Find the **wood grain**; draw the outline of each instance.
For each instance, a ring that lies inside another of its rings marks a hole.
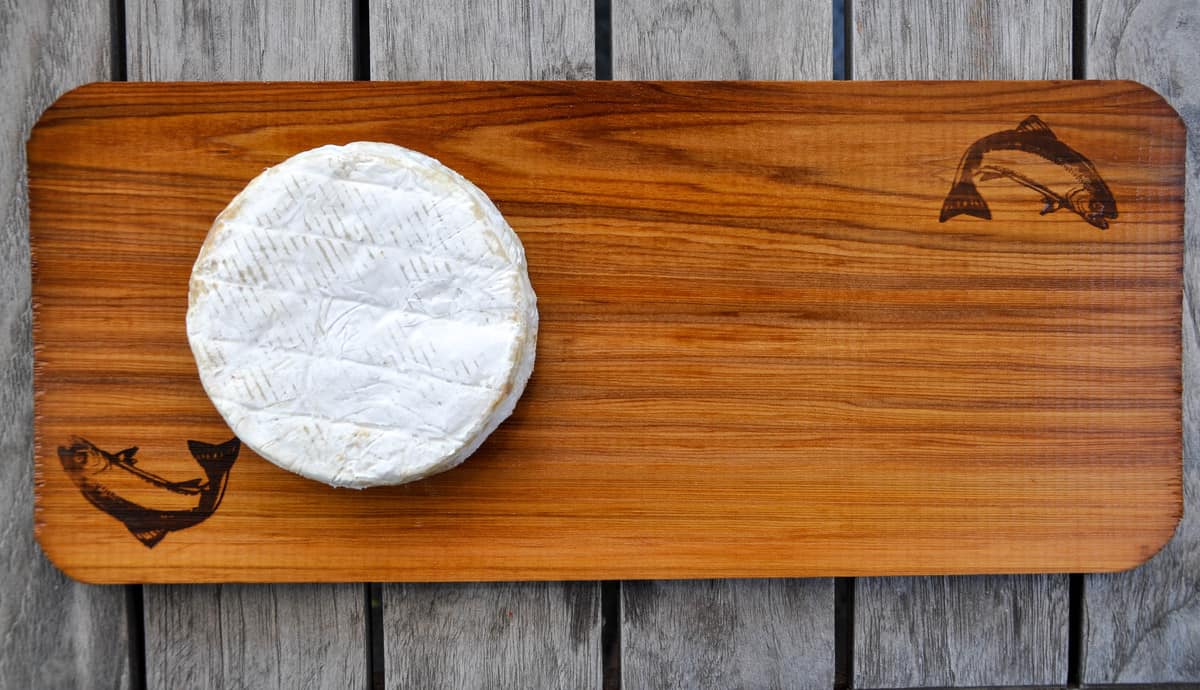
[[[145,586],[147,688],[224,689],[228,688],[273,689],[367,688],[367,653],[364,591],[362,585],[259,585]]]
[[[269,79],[323,80],[352,78],[352,3],[317,0],[259,0],[247,3],[230,0],[197,0],[164,2],[153,0],[126,0],[128,70],[130,81]]]
[[[0,3],[0,149],[0,550],[4,555],[0,560],[0,686],[16,688],[127,688],[132,684],[124,589],[90,586],[71,581],[47,561],[33,539],[33,392],[25,141],[37,116],[63,92],[84,82],[104,78],[110,70],[109,26],[105,5],[74,0],[51,4],[33,0]]]
[[[546,583],[454,583],[389,585],[384,587],[386,677],[389,688],[599,688],[601,683],[600,618],[599,588],[592,582]]]
[[[35,282],[40,539],[49,554],[78,577],[107,580],[590,579],[1120,569],[1147,558],[1173,531],[1179,508],[1179,341],[1183,128],[1161,98],[1133,83],[734,83],[502,82],[98,85],[71,93],[43,118],[30,140]],[[495,199],[525,243],[541,313],[538,368],[516,413],[468,463],[446,474],[407,486],[359,492],[335,490],[284,472],[243,450],[221,509],[201,527],[173,533],[152,551],[83,501],[58,462],[55,449],[74,433],[111,449],[138,443],[146,467],[195,473],[184,442],[229,437],[198,384],[181,327],[193,254],[217,211],[263,167],[320,142],[383,139],[428,152],[475,181]],[[1023,186],[988,186],[993,221],[936,220],[964,145],[1021,121],[1031,112],[1042,113],[1065,141],[1091,154],[1122,201],[1121,220],[1104,233],[1070,213],[1044,215]]]
[[[370,14],[371,78],[376,79],[590,79],[594,77],[594,6],[590,0],[503,0],[487,3],[433,0],[372,0],[369,4]]]
[[[640,2],[613,2],[613,77],[620,79],[829,79],[832,71],[832,3],[821,0],[747,0],[729,3],[706,0],[652,0]]]
[[[621,672],[623,688],[831,687],[833,678],[834,653],[833,580],[824,578],[758,581],[737,580],[659,582],[635,581],[621,583]],[[668,79],[829,79],[832,75],[832,3],[821,0],[782,2],[775,0],[730,3],[710,2],[675,2],[657,1],[613,4],[613,72],[617,78]]]
[[[940,0],[861,0],[852,4],[852,70],[854,79],[1061,79],[1071,77],[1071,40],[1072,4],[1070,0],[970,0],[959,2]]]
[[[238,585],[200,588],[146,588],[144,592],[147,688],[282,688],[321,687],[362,688],[367,686],[366,593],[363,585],[297,587],[293,585],[248,587]],[[279,0],[251,3],[216,0],[183,3],[133,0],[126,3],[128,67],[131,80],[314,79],[346,79],[352,75],[351,3]]]
[[[932,578],[909,581],[869,579],[856,581],[854,679],[855,687],[897,687],[951,685],[1055,684],[1066,681],[1068,618],[1067,614],[1068,582],[1066,576],[1026,578]],[[857,79],[1063,79],[1071,76],[1071,3],[1067,1],[1035,2],[1012,0],[962,2],[867,0],[852,5],[852,73]]]
[[[1147,564],[1129,573],[1087,576],[1084,587],[1082,680],[1086,683],[1128,683],[1193,682],[1200,678],[1200,368],[1200,345],[1197,328],[1197,289],[1200,276],[1200,113],[1200,78],[1194,66],[1200,63],[1200,6],[1191,2],[1143,2],[1092,0],[1087,7],[1087,78],[1134,78],[1160,91],[1182,116],[1189,128],[1188,154],[1185,286],[1183,334],[1184,372],[1183,380],[1184,516],[1171,543]]]
[[[388,688],[600,687],[600,584],[591,581],[567,584],[517,583],[455,583],[410,586],[384,583],[382,616],[384,671]],[[377,79],[449,78],[586,79],[594,77],[593,10],[590,2],[507,1],[487,4],[422,0],[399,2],[388,0],[370,2],[371,76]]]
[[[623,583],[622,638],[622,688],[633,690],[644,688],[763,688],[832,687],[833,681],[833,603],[832,580],[724,580],[694,581],[631,581]]]
[[[990,577],[963,577],[873,578],[860,585],[855,601],[856,677],[870,683],[862,687],[971,687],[1009,685],[1015,679],[1065,677],[1066,637],[1064,626],[1068,616],[1068,593],[1054,578],[1042,576]]]

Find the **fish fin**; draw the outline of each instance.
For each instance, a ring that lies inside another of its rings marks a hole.
[[[192,494],[199,493],[203,486],[203,480],[199,477],[180,482],[173,482],[169,488],[174,491],[185,494]]]
[[[1035,115],[1030,115],[1019,124],[1016,128],[1017,131],[1022,132],[1036,134],[1056,139],[1055,133],[1040,118]]]
[[[965,180],[958,182],[954,185],[944,201],[938,222],[943,222],[958,215],[967,215],[987,220],[991,219],[990,210],[973,183]]]
[[[115,454],[118,459],[131,465],[136,464],[136,460],[135,455],[139,448],[135,446],[122,450]]]
[[[147,547],[152,548],[164,538],[168,530],[164,529],[154,529],[138,531],[130,528],[131,534]]]
[[[1003,177],[1003,174],[997,171],[993,170],[982,170],[977,178],[981,181],[987,181]]]
[[[1044,206],[1040,212],[1040,215],[1046,215],[1054,212],[1064,207],[1063,206],[1058,199],[1051,197],[1046,197],[1042,200],[1044,201]]]

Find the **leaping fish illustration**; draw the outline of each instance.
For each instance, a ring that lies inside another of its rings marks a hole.
[[[1064,208],[1077,214],[1094,227],[1107,230],[1109,220],[1117,218],[1117,205],[1109,188],[1090,160],[1057,138],[1054,132],[1036,115],[1030,115],[1014,129],[1000,131],[983,137],[970,146],[961,159],[953,185],[943,204],[939,220],[943,222],[960,214],[991,220],[990,210],[974,182],[1005,178],[1041,194],[1044,205],[1040,213],[1045,215]],[[1035,155],[1063,168],[1077,184],[1061,194],[1026,175],[1005,166],[984,164],[984,157],[992,151],[1018,151]]]
[[[58,453],[61,464],[84,497],[96,507],[122,522],[133,535],[146,546],[152,548],[169,532],[191,527],[207,519],[218,507],[224,495],[230,470],[240,451],[240,441],[236,438],[222,444],[215,445],[189,440],[188,448],[205,475],[183,481],[171,481],[139,467],[135,457],[138,447],[133,447],[114,453],[106,452],[84,439],[74,436],[68,446],[59,446]],[[191,498],[191,508],[173,508],[144,506],[115,493],[110,486],[129,476],[135,477],[147,486],[160,489],[163,503],[178,502],[180,496]]]

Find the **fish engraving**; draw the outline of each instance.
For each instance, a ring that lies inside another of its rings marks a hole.
[[[181,481],[172,481],[139,467],[136,455],[138,448],[133,447],[114,453],[104,451],[83,438],[73,437],[68,445],[57,448],[60,462],[72,481],[91,504],[123,523],[133,536],[146,546],[152,548],[160,542],[167,533],[194,526],[207,519],[220,505],[228,482],[229,472],[240,451],[240,441],[236,438],[218,445],[188,440],[189,450],[205,475]],[[144,496],[155,502],[143,506]],[[130,493],[119,495],[121,487]],[[127,496],[137,494],[136,502]]]
[[[960,161],[954,182],[942,206],[939,221],[944,222],[958,215],[966,215],[988,220],[992,219],[990,209],[976,187],[976,181],[1007,179],[1038,193],[1044,202],[1040,214],[1044,215],[1067,208],[1098,229],[1107,229],[1111,220],[1117,218],[1117,205],[1109,188],[1092,162],[1080,153],[1058,139],[1055,133],[1037,115],[1030,115],[1014,129],[999,131],[981,138],[969,147]],[[986,163],[985,158],[990,152],[1015,151],[1031,154],[1057,166],[1066,172],[1074,184],[1061,192],[1009,166]]]

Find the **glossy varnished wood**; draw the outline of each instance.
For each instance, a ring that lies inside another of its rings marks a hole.
[[[38,530],[47,552],[72,575],[98,581],[615,578],[1103,570],[1131,567],[1153,553],[1171,533],[1179,514],[1179,337],[1183,129],[1159,97],[1133,83],[526,83],[96,85],[70,94],[43,118],[30,143],[37,358]],[[179,477],[195,471],[185,440],[223,441],[229,434],[198,385],[182,329],[188,271],[211,218],[254,173],[305,147],[356,139],[390,140],[432,154],[475,181],[494,198],[525,241],[542,317],[537,371],[516,414],[470,462],[447,474],[406,487],[358,492],[329,489],[283,472],[244,451],[217,515],[148,549],[82,499],[59,467],[54,449],[75,433],[111,450],[138,444],[143,465]],[[1037,112],[1070,144],[1091,156],[1118,198],[1122,217],[1105,233],[1064,212],[1039,217],[1037,198],[1016,185],[985,188],[994,220],[936,219],[963,148],[985,134],[1012,127]]]

